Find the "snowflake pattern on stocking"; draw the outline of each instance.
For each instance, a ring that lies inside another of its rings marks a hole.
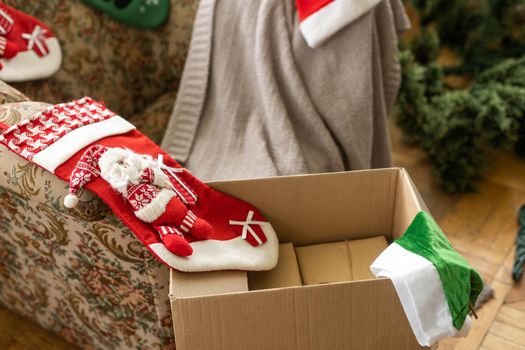
[[[149,204],[157,197],[161,190],[157,187],[147,183],[142,183],[130,186],[128,189],[128,193],[127,198],[130,204],[135,211],[139,210],[143,208]]]

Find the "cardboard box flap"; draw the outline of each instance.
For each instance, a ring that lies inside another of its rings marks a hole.
[[[391,232],[398,175],[400,168],[383,169],[324,174],[303,175],[246,180],[211,182],[209,185],[219,190],[247,201],[260,210],[271,222],[281,242],[292,242],[297,246],[351,239],[367,238],[379,235],[387,235]]]
[[[349,281],[353,280],[352,272],[351,259],[346,240],[341,242],[328,243],[297,247],[295,249],[303,284],[308,285]]]
[[[410,327],[390,280],[386,279],[378,279],[370,281],[361,281],[263,291],[198,298],[176,299],[172,301],[177,312],[173,314],[175,327],[177,331],[176,346],[181,349],[211,349],[220,350],[243,349],[342,349],[420,349],[413,333],[405,331]]]
[[[359,240],[352,240],[347,242],[348,249],[350,256],[353,280],[357,280],[374,279],[375,277],[370,270],[370,266],[374,261],[388,245],[384,236],[377,236],[377,237]]]
[[[397,181],[395,201],[392,225],[392,227],[390,231],[393,238],[398,238],[402,236],[418,212],[422,210],[429,212],[427,206],[423,201],[412,180],[405,169],[399,169],[399,174]]]
[[[279,247],[279,261],[275,268],[269,271],[252,271],[248,272],[248,284],[250,290],[255,290],[287,287],[294,286],[301,286],[302,282],[295,251],[292,243],[282,243]]]
[[[241,292],[248,291],[247,271],[224,271],[202,272],[194,273],[180,272],[172,269],[170,273],[170,298],[192,297]]]

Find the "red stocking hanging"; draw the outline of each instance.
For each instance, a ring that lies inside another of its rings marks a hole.
[[[278,242],[273,228],[256,209],[245,202],[215,190],[195,178],[148,138],[136,130],[134,126],[98,102],[86,97],[80,100],[53,106],[11,127],[0,136],[0,142],[17,154],[51,172],[63,180],[70,181],[70,190],[64,201],[67,208],[78,205],[77,191],[84,186],[96,193],[135,234],[160,260],[169,266],[182,271],[239,270],[265,270],[273,268],[277,262]]]

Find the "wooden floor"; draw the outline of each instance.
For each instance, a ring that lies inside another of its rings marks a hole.
[[[430,166],[424,155],[420,150],[399,143],[399,130],[392,128],[394,151],[394,160],[396,164],[407,168],[437,221],[447,234],[453,244],[495,289],[496,297],[487,303],[478,313],[479,317],[467,338],[441,341],[439,350],[458,349],[507,350],[518,349],[525,350],[525,280],[519,285],[514,285],[510,277],[514,251],[514,240],[517,229],[516,216],[519,206],[525,203],[525,162],[510,154],[500,153],[491,156],[491,163],[484,179],[479,182],[479,193],[448,195],[438,189],[432,180]],[[46,350],[74,349],[72,346],[34,324],[0,307],[0,349],[5,350],[39,349]]]

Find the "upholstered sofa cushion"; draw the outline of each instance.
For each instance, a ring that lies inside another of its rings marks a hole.
[[[158,29],[150,30],[137,29],[115,21],[104,14],[87,6],[80,0],[49,0],[43,1],[5,0],[5,3],[23,11],[40,19],[48,25],[59,40],[63,50],[63,63],[61,69],[54,76],[47,80],[22,83],[14,85],[33,100],[54,103],[75,99],[87,95],[96,98],[104,99],[108,106],[126,118],[143,110],[158,97],[167,91],[176,91],[179,79],[181,75],[189,44],[195,12],[198,1],[192,0],[172,0],[170,17],[167,23]]]

